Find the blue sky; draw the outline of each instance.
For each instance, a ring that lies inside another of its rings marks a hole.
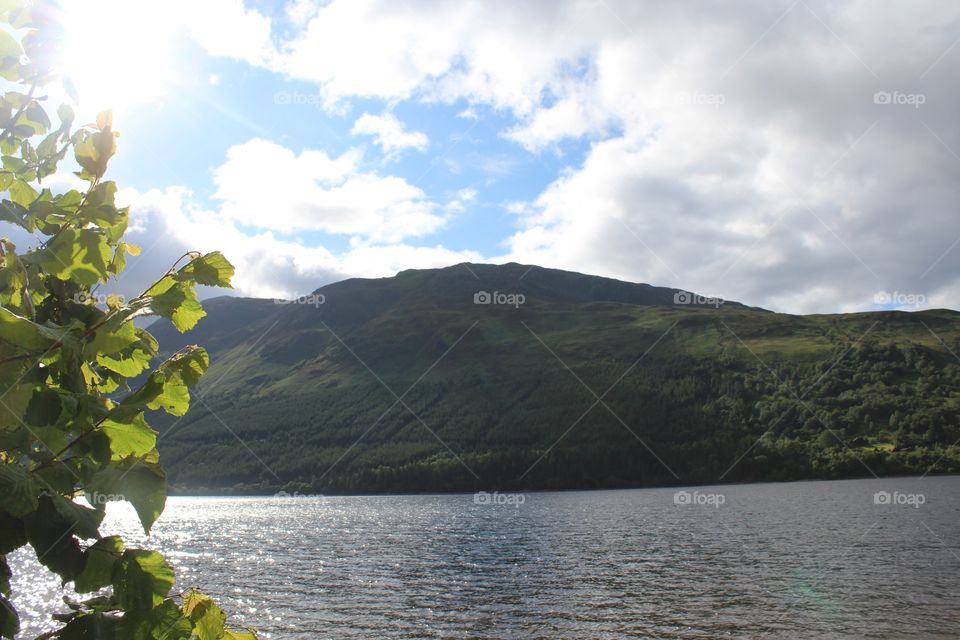
[[[237,266],[237,294],[268,297],[298,295],[343,277],[386,277],[401,269],[445,266],[466,260],[533,263],[691,290],[789,312],[827,312],[890,308],[957,307],[960,302],[960,155],[960,126],[957,121],[960,5],[929,0],[913,5],[743,0],[726,5],[572,0],[518,4],[348,1],[156,3],[101,1],[69,4],[67,71],[76,76],[83,113],[90,117],[100,105],[115,107],[121,145],[110,171],[132,208],[131,236],[145,251],[117,288],[132,293],[186,249],[222,249]],[[104,20],[115,30],[105,45],[83,36]]]

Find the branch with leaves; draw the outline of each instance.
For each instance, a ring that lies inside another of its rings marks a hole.
[[[187,346],[154,367],[160,347],[152,335],[133,321],[149,315],[168,318],[179,331],[189,331],[205,314],[195,292],[198,285],[229,287],[234,269],[221,253],[187,253],[145,291],[129,301],[112,294],[99,306],[91,290],[118,278],[139,248],[123,241],[129,210],[115,205],[116,183],[103,179],[118,141],[110,112],[100,113],[95,122],[74,129],[74,111],[68,104],[57,108],[58,126],[52,124],[38,91],[58,80],[51,61],[58,42],[53,9],[39,1],[28,6],[0,5],[0,77],[24,89],[7,91],[0,99],[0,222],[18,227],[43,241],[22,253],[8,238],[0,238],[0,637],[13,638],[19,631],[19,616],[11,600],[11,572],[4,555],[29,544],[42,564],[88,598],[66,601],[71,611],[55,616],[62,625],[42,638],[138,638],[251,640],[255,633],[226,629],[226,615],[211,599],[194,589],[173,595],[174,571],[158,551],[126,547],[119,536],[102,536],[99,530],[106,510],[101,496],[118,496],[132,504],[146,533],[164,510],[167,482],[156,448],[157,433],[146,423],[146,410],[161,410],[180,417],[188,410],[191,389],[210,364],[204,348]],[[55,193],[41,184],[72,151],[87,189]],[[142,382],[131,389],[132,378]]]

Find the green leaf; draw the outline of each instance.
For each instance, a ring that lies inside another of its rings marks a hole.
[[[23,52],[21,47],[15,38],[5,31],[0,30],[0,57],[20,57]]]
[[[25,422],[32,426],[47,426],[55,424],[62,413],[63,407],[60,394],[55,389],[47,388],[40,388],[34,391],[26,409]]]
[[[34,189],[25,181],[21,179],[15,179],[9,187],[10,199],[15,203],[27,208],[34,202],[38,196],[38,192]]]
[[[32,126],[34,130],[34,135],[40,135],[46,132],[50,128],[51,123],[45,110],[39,102],[34,101],[26,109],[21,119],[26,123]]]
[[[142,413],[138,413],[129,423],[123,423],[108,419],[103,422],[98,429],[107,435],[110,443],[110,448],[113,459],[118,460],[131,456],[142,457],[154,449],[156,444],[157,432],[148,426]]]
[[[226,630],[220,640],[258,640],[257,636],[255,633],[247,631],[242,632],[230,630]]]
[[[77,230],[69,226],[45,249],[38,252],[41,256],[40,267],[61,280],[73,280],[85,286],[93,285],[99,280],[106,280],[109,275],[108,267],[112,252],[106,237],[95,229],[89,228]]]
[[[84,356],[88,359],[94,359],[98,353],[108,355],[117,353],[139,342],[140,338],[133,323],[127,321],[114,330],[104,327],[98,329],[84,349]]]
[[[100,365],[125,377],[131,378],[137,376],[148,368],[152,355],[139,349],[129,351],[131,352],[127,355],[116,358],[105,355],[97,355],[96,360]]]
[[[15,637],[19,631],[20,627],[19,617],[15,609],[12,604],[6,596],[0,595],[0,636],[11,639]]]
[[[194,625],[194,632],[199,640],[218,640],[223,636],[226,615],[210,598],[195,589],[191,589],[184,595],[182,609]]]
[[[112,275],[117,275],[125,269],[126,263],[126,258],[127,244],[121,242],[115,247],[113,257],[109,266],[109,270]]]
[[[147,407],[153,409],[162,409],[173,415],[180,416],[185,414],[189,407],[190,396],[188,387],[196,384],[208,367],[209,361],[206,351],[199,347],[193,347],[172,357],[159,366],[148,378],[142,387],[121,402],[121,407],[130,408]]]
[[[175,282],[161,293],[151,296],[150,309],[152,313],[168,318],[180,332],[184,332],[194,327],[198,321],[206,315],[196,295],[194,287],[190,282]]]
[[[117,632],[119,624],[115,616],[98,612],[78,615],[68,622],[57,635],[58,640],[115,640],[120,637]]]
[[[75,157],[78,163],[86,172],[97,178],[102,177],[106,171],[108,161],[116,153],[116,141],[114,133],[108,129],[84,136],[74,147]]]
[[[126,640],[186,640],[192,637],[192,624],[182,613],[176,603],[171,599],[166,599],[158,607],[147,610],[129,612],[125,614],[119,626],[117,637]]]
[[[96,591],[111,584],[112,580],[112,574],[114,566],[121,556],[124,549],[120,536],[109,536],[98,541],[86,549],[86,563],[83,571],[75,580],[75,590],[79,593],[87,593]]]
[[[9,430],[21,428],[23,424],[23,415],[33,395],[35,385],[28,383],[17,383],[5,389],[0,388],[0,394],[2,394],[2,403],[0,403],[0,430]]]
[[[12,575],[12,573],[4,557],[0,556],[0,594],[7,596],[11,596],[11,587],[10,582]]]
[[[163,409],[170,414],[180,416],[185,414],[189,406],[190,393],[180,377],[170,377],[167,371],[159,369],[150,375],[142,387],[125,399],[120,405],[125,408],[132,408],[147,407],[151,409]]]
[[[0,452],[13,452],[19,449],[25,448],[29,446],[29,434],[27,430],[22,428],[17,428],[13,430],[7,430],[0,428]],[[5,395],[4,400],[8,397]]]
[[[96,119],[96,125],[99,130],[108,130],[112,128],[113,118],[112,110],[108,109],[98,113]]]
[[[120,461],[112,461],[94,475],[87,487],[90,493],[121,496],[132,505],[137,512],[145,532],[149,533],[150,529],[163,510],[166,498],[166,476],[159,464],[148,459],[156,456],[145,456],[143,460],[131,457]]]
[[[59,575],[65,582],[73,579],[82,571],[85,559],[73,532],[76,522],[64,517],[57,509],[48,495],[40,496],[38,509],[24,518],[25,528],[27,539],[36,552],[39,562]]]
[[[96,510],[78,503],[59,495],[49,496],[58,513],[64,520],[73,522],[73,531],[80,537],[91,539],[99,537],[99,526],[104,516],[104,510]]]
[[[167,360],[166,365],[167,369],[180,377],[187,385],[192,386],[198,383],[201,377],[206,371],[209,365],[209,358],[206,350],[201,347],[194,346]]]
[[[36,151],[40,158],[46,158],[53,155],[57,150],[57,143],[59,139],[60,133],[59,131],[54,131],[46,136],[37,147]]]
[[[5,555],[27,544],[27,540],[23,520],[11,517],[8,513],[0,512],[0,555]]]
[[[92,507],[74,502],[74,495],[107,494],[130,501],[147,533],[162,511],[166,500],[166,480],[156,448],[157,433],[145,423],[144,409],[158,407],[178,416],[187,412],[191,387],[209,366],[206,352],[193,347],[180,351],[147,376],[145,385],[120,402],[118,396],[129,389],[128,379],[141,376],[160,349],[154,337],[134,325],[134,317],[150,313],[167,317],[180,332],[190,329],[205,315],[196,293],[196,286],[229,286],[234,269],[221,253],[188,253],[192,260],[179,270],[170,270],[148,294],[127,302],[115,295],[108,297],[106,310],[75,297],[123,272],[129,255],[137,255],[140,248],[123,242],[130,210],[116,205],[117,184],[102,179],[118,145],[111,112],[98,113],[96,123],[71,132],[76,113],[69,105],[60,105],[55,129],[46,108],[51,83],[61,79],[68,94],[77,99],[70,80],[60,74],[62,32],[45,2],[0,1],[0,76],[9,82],[0,92],[0,126],[8,133],[0,139],[0,220],[23,229],[40,244],[20,255],[10,241],[0,238],[0,475],[0,636],[13,637],[21,624],[10,602],[10,572],[3,555],[29,544],[42,564],[86,594],[112,586],[112,593],[81,601],[64,598],[71,611],[52,616],[62,626],[49,635],[65,640],[160,640],[253,639],[253,634],[224,631],[225,613],[210,599],[198,593],[186,615],[169,595],[174,579],[173,571],[157,552],[125,549],[119,536],[99,539],[99,526],[106,510],[98,499]],[[57,194],[49,186],[39,187],[71,150],[89,187]],[[50,453],[69,450],[64,460],[51,460]]]
[[[64,128],[69,127],[75,119],[75,113],[73,109],[70,105],[64,103],[58,107],[57,114]]]
[[[174,572],[159,552],[140,549],[127,549],[122,555],[113,572],[112,581],[115,596],[122,607],[130,611],[152,609],[161,604],[174,584]]]
[[[35,511],[38,506],[38,488],[26,470],[18,465],[10,463],[0,463],[0,509],[10,515],[16,517],[20,517]]]
[[[85,202],[85,206],[98,207],[104,205],[114,205],[117,186],[114,181],[104,181],[99,183],[88,192]]]
[[[11,594],[11,589],[10,582],[12,573],[4,557],[0,556],[0,636],[7,638],[13,638],[19,630],[19,617],[15,609],[12,604],[8,599]]]
[[[232,264],[218,250],[194,259],[178,272],[178,278],[189,278],[198,284],[223,287],[231,287],[230,279],[234,274],[235,270]]]
[[[26,208],[9,200],[5,199],[0,202],[0,220],[12,223],[32,232],[34,228],[32,223],[26,219],[27,212]],[[13,181],[12,174],[0,174],[0,189],[7,189]]]
[[[25,349],[33,351],[41,351],[47,349],[57,341],[56,333],[49,328],[35,323],[12,312],[4,307],[0,307],[0,339]]]

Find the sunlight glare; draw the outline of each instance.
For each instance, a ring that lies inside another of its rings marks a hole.
[[[82,113],[91,113],[108,108],[121,113],[134,105],[153,102],[164,96],[174,76],[173,54],[176,25],[172,16],[177,12],[164,11],[162,3],[148,3],[119,0],[103,0],[96,2],[64,2],[64,39],[63,66],[65,75],[70,78],[76,88]]]

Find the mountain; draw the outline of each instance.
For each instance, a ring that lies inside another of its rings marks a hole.
[[[184,336],[163,320],[150,327],[167,353],[194,342],[209,350],[212,365],[196,391],[190,412],[178,420],[157,414],[152,421],[161,432],[158,446],[175,492],[274,492],[280,489],[310,493],[584,488],[960,472],[960,314],[946,310],[796,316],[700,297],[683,291],[527,265],[463,264],[441,269],[403,271],[389,279],[345,279],[292,302],[226,297],[205,301],[208,316]]]

